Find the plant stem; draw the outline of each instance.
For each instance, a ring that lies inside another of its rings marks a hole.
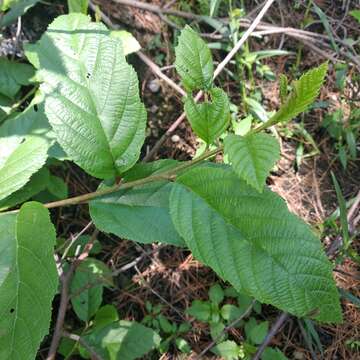
[[[184,163],[170,170],[160,173],[141,179],[125,183],[119,183],[112,186],[108,188],[99,190],[81,195],[66,199],[48,203],[43,206],[49,208],[55,208],[65,206],[75,205],[89,202],[90,200],[122,190],[130,188],[147,184],[155,181],[168,180],[173,180],[176,178],[176,174],[181,171],[189,168],[217,154],[223,150],[223,146],[221,146],[213,150],[205,153],[199,157],[193,160]],[[16,213],[20,210],[11,210],[2,214]]]

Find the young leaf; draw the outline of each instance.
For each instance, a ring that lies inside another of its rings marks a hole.
[[[299,80],[293,82],[293,89],[286,101],[275,114],[269,119],[268,124],[273,125],[280,122],[286,122],[292,119],[302,112],[304,112],[314,101],[317,97],[324,82],[328,66],[327,63],[324,63],[316,68],[310,70],[301,76]]]
[[[107,360],[132,360],[140,358],[159,345],[161,340],[158,334],[154,331],[136,322],[124,321],[118,321],[99,329],[95,329],[92,333],[84,337],[85,342],[95,349],[97,353]]]
[[[315,319],[326,322],[338,322],[342,319],[339,297],[332,275],[331,264],[322,250],[320,241],[316,238],[308,226],[288,211],[285,202],[275,194],[266,189],[260,194],[238,179],[228,166],[213,166],[193,168],[178,178],[170,196],[170,212],[176,228],[196,258],[212,268],[219,276],[228,281],[239,291],[243,291],[262,302],[270,304],[298,316],[306,316],[316,311]]]
[[[52,300],[57,290],[58,282],[57,272],[53,254],[53,250],[55,243],[55,229],[51,223],[48,210],[38,203],[32,202],[23,205],[18,215],[0,215],[0,224],[7,223],[8,229],[0,234],[1,239],[0,246],[7,251],[0,251],[0,306],[1,311],[0,322],[0,359],[12,359],[31,360],[35,359],[38,348],[42,339],[48,332],[51,318]],[[10,269],[1,283],[2,274],[6,268]]]
[[[105,26],[99,23],[92,23],[87,16],[79,14],[71,14],[58,17],[50,26],[39,42],[28,53],[34,65],[39,67],[38,76],[43,82],[41,89],[46,94],[45,103],[46,114],[56,134],[58,142],[68,155],[89,174],[99,178],[112,178],[132,167],[138,158],[145,134],[146,113],[144,105],[140,102],[137,77],[133,68],[127,64],[122,50],[121,41],[110,36]]]
[[[228,340],[223,342],[222,342],[211,349],[211,351],[222,358],[226,360],[235,360],[239,359],[240,351],[240,347],[233,341]]]
[[[17,0],[3,0],[0,5],[0,11],[5,11],[9,9],[16,1],[19,1]]]
[[[234,305],[230,304],[225,304],[221,309],[221,314],[222,318],[230,322],[235,320],[239,318],[243,313],[243,311],[238,307]]]
[[[0,58],[0,93],[8,97],[13,98],[17,94],[20,89],[22,85],[29,85],[30,78],[34,75],[34,71],[33,67],[27,64],[24,64],[11,61],[5,58]]]
[[[191,95],[185,99],[185,109],[186,115],[193,129],[197,135],[207,143],[210,144],[214,142],[214,140],[224,132],[229,124],[230,120],[230,107],[228,98],[225,92],[219,88],[212,88],[209,92],[212,101],[206,101],[200,104],[196,104]]]
[[[211,307],[209,302],[206,302],[198,300],[193,300],[191,307],[187,309],[187,313],[191,316],[192,316],[201,321],[207,321],[210,319],[211,315]]]
[[[260,322],[260,323],[253,326],[249,332],[249,338],[251,342],[257,345],[261,344],[263,341],[268,332],[268,329],[269,325],[267,321],[262,321],[264,322]]]
[[[223,290],[219,284],[216,284],[212,286],[211,287],[209,290],[209,298],[211,302],[218,305],[222,302],[224,298],[224,294]]]
[[[225,325],[221,322],[211,322],[210,325],[210,334],[212,339],[215,340],[219,341],[223,340],[225,336],[224,337],[225,333],[224,334]],[[221,336],[220,338],[218,337]]]
[[[89,321],[99,308],[102,302],[103,286],[105,279],[101,281],[108,271],[105,264],[96,259],[88,258],[80,263],[71,282],[70,291],[71,289],[71,301],[74,311],[81,320],[85,321]]]
[[[286,76],[287,75],[282,74],[280,75],[279,84],[279,88],[281,104],[284,104],[287,98],[288,92],[288,80]]]
[[[235,135],[228,135],[224,141],[224,151],[229,157],[234,172],[241,178],[260,192],[262,192],[264,187],[267,176],[274,165],[280,158],[280,148],[277,140],[273,137],[264,133],[257,133],[253,134],[249,134],[242,137]]]
[[[182,352],[187,354],[191,352],[191,348],[187,341],[185,339],[178,337],[175,341],[176,347]]]
[[[86,15],[88,11],[88,6],[89,0],[68,0],[68,5],[69,13],[81,13]]]
[[[184,86],[187,91],[190,92],[196,89],[209,90],[212,85],[214,67],[211,53],[207,45],[193,29],[187,25],[181,32],[178,45],[175,49],[176,57],[175,66],[182,80]]]

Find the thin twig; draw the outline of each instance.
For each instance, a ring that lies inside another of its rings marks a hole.
[[[262,344],[261,344],[253,358],[253,360],[260,360],[262,354],[267,346],[268,346],[272,339],[277,333],[283,324],[288,320],[289,316],[289,314],[285,312],[282,312],[280,316],[277,319],[266,336]]]
[[[111,194],[120,190],[128,189],[134,187],[143,185],[157,181],[166,180],[172,181],[176,179],[177,173],[183,170],[190,168],[195,165],[209,158],[214,156],[223,150],[221,146],[211,151],[209,151],[198,157],[190,161],[184,162],[174,168],[164,172],[155,174],[145,178],[125,183],[121,182],[103,190],[99,190],[81,195],[66,199],[43,204],[47,208],[54,208],[81,204],[86,203],[96,198],[106,195]],[[11,214],[18,213],[19,209],[15,210],[7,211],[0,213],[3,214]]]
[[[164,303],[168,306],[175,312],[185,321],[186,321],[186,319],[182,313],[174,306],[169,302],[155,290],[150,285],[143,276],[139,269],[138,268],[136,264],[134,267],[137,273],[141,279],[144,285],[155,295]]]
[[[146,257],[152,255],[159,250],[159,248],[152,251],[146,252],[144,250],[144,253],[136,258],[132,261],[117,269],[116,269],[109,273],[105,273],[106,277],[99,277],[94,281],[85,285],[77,290],[77,291],[70,296],[70,299],[78,296],[83,292],[103,283],[106,282],[107,278],[112,278],[118,276],[119,274],[131,269],[131,268],[135,267],[138,263]]]
[[[134,0],[111,0],[114,2],[118,4],[133,7],[135,7],[143,10],[152,12],[158,14],[160,18],[162,13],[162,15],[171,15],[181,17],[190,20],[203,21],[205,17],[200,15],[195,14],[169,8],[164,7],[162,8],[156,5]]]
[[[66,273],[62,273],[60,277],[61,286],[60,299],[60,303],[55,326],[54,332],[46,360],[54,360],[56,356],[57,350],[59,346],[61,338],[63,334],[63,327],[65,319],[67,307],[70,299],[69,294],[69,289],[72,278],[76,269],[79,265],[88,255],[97,236],[99,232],[97,228],[93,233],[89,241],[84,250],[76,260],[71,264],[69,269]]]
[[[68,333],[67,331],[63,331],[62,336],[77,342],[81,344],[90,354],[92,359],[97,360],[103,360],[103,358],[98,354],[96,352],[89,344],[78,335],[76,334]]]
[[[311,340],[305,330],[301,322],[301,319],[297,319],[298,324],[302,335],[306,344],[307,344],[309,350],[312,358],[312,360],[317,360],[317,357],[315,352],[314,351]]]
[[[65,259],[71,247],[79,238],[81,236],[88,230],[93,223],[91,220],[76,236],[72,237],[70,241],[68,246],[65,249],[61,258],[63,260]]]
[[[148,57],[143,53],[143,52],[139,51],[135,53],[151,70],[153,73],[162,79],[171,87],[178,92],[181,96],[186,96],[186,92],[178,85],[171,79],[163,73],[158,65],[156,64]]]
[[[206,353],[222,338],[224,334],[234,327],[243,319],[248,316],[251,312],[255,302],[255,300],[253,300],[249,307],[246,310],[241,316],[233,321],[223,329],[223,330],[218,336],[217,335],[213,341],[208,344],[194,360],[201,360]]]

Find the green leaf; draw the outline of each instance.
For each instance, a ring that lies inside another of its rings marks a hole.
[[[221,2],[223,1],[221,0],[210,0],[210,11],[209,13],[210,17],[216,16]]]
[[[266,122],[267,121],[269,117],[263,105],[258,101],[252,98],[248,97],[246,99],[245,97],[245,102],[249,109],[250,114],[254,116],[255,119],[257,119],[262,122]]]
[[[268,122],[269,126],[281,122],[287,122],[306,110],[316,99],[324,82],[328,67],[327,63],[324,63],[316,68],[310,70],[301,76],[299,80],[293,82],[293,89],[286,101],[275,114],[275,115],[270,118]]]
[[[0,58],[0,93],[8,97],[13,98],[19,91],[22,85],[29,85],[31,77],[34,75],[34,71],[33,67],[27,64],[18,63],[4,58]]]
[[[48,187],[47,185],[47,190],[58,199],[64,199],[68,197],[68,187],[66,183],[65,183],[63,179],[57,176],[51,175],[49,178]]]
[[[210,144],[225,131],[230,121],[230,107],[227,94],[221,88],[212,88],[209,92],[212,101],[205,101],[197,105],[191,95],[186,97],[184,106],[187,118],[189,121],[194,132],[203,140],[207,143]]]
[[[169,196],[174,183],[166,181],[159,181],[152,183],[136,187],[126,190],[122,190],[96,199],[90,202],[90,211],[91,217],[97,227],[102,231],[112,233],[120,237],[143,243],[151,243],[156,242],[167,243],[179,246],[184,246],[185,244],[176,231],[170,217],[169,210]],[[166,160],[145,164],[140,164],[133,167],[124,177],[126,181],[132,181],[149,176],[152,174],[169,170],[179,163],[171,160]]]
[[[315,11],[323,25],[325,29],[327,34],[330,39],[333,48],[338,54],[339,50],[339,49],[336,43],[331,26],[326,15],[319,6],[318,7],[314,1],[312,1],[313,6]]]
[[[128,171],[123,175],[125,182],[133,181],[145,178],[157,173],[168,171],[181,164],[179,161],[171,159],[163,159],[155,161],[146,163],[139,163],[134,166]]]
[[[218,341],[219,343],[222,339],[223,341],[225,336],[225,333],[222,335],[223,330],[224,332],[225,326],[222,322],[211,322],[210,325],[210,330],[211,338],[214,340],[218,339]],[[220,334],[221,336],[222,334],[221,338],[219,340],[218,337],[219,339]]]
[[[44,167],[39,170],[39,171],[32,175],[28,183],[23,187],[4,199],[0,201],[0,211],[2,211],[15,206],[29,199],[40,192],[45,189],[48,183],[49,179],[49,171]]]
[[[2,139],[0,139],[0,150],[4,149],[4,151],[0,156],[0,200],[5,198],[19,189],[27,183],[32,175],[43,166],[47,157],[48,143],[44,138],[29,137],[23,142],[12,141],[9,139],[12,143],[12,148],[6,149],[2,147]]]
[[[51,316],[53,298],[57,291],[58,279],[56,267],[53,255],[53,250],[55,242],[55,230],[50,220],[48,210],[38,203],[32,202],[23,205],[18,215],[0,215],[0,228],[6,224],[7,229],[0,233],[1,240],[0,263],[0,307],[1,311],[0,322],[0,359],[9,359],[33,360],[36,356],[38,348],[44,336],[48,333]],[[6,269],[10,266],[9,270],[6,274]]]
[[[103,286],[108,270],[105,264],[96,259],[88,258],[80,263],[71,282],[70,290],[71,294],[71,301],[74,311],[81,320],[86,321],[90,320],[99,308],[102,302]]]
[[[164,332],[169,334],[173,333],[173,327],[172,325],[164,315],[160,314],[157,318],[159,322],[160,326],[160,327]]]
[[[1,4],[0,5],[0,11],[5,11],[9,9],[12,5],[18,1],[19,0],[3,0]]]
[[[281,104],[284,104],[287,98],[288,92],[288,80],[286,76],[287,75],[281,74],[280,77],[279,81],[279,85]]]
[[[352,16],[360,23],[360,10],[353,10],[348,13]]]
[[[15,236],[16,216],[12,214],[0,214],[0,250],[0,290],[2,284],[6,279],[9,274],[12,270],[12,266],[14,258],[14,250]]]
[[[288,359],[279,349],[275,348],[276,349],[272,348],[269,347],[265,349],[262,355],[261,360],[286,360]]]
[[[94,319],[94,327],[98,329],[110,324],[119,320],[117,309],[112,305],[107,304],[99,309],[96,313]]]
[[[89,174],[102,179],[114,177],[131,168],[138,159],[145,135],[146,115],[144,105],[140,102],[137,76],[133,68],[126,62],[120,41],[110,36],[109,32],[103,24],[90,22],[90,18],[80,14],[71,14],[58,17],[50,26],[39,42],[26,53],[35,66],[39,67],[38,76],[43,82],[41,89],[46,94],[45,103],[46,114],[56,134],[58,142],[68,155]]]
[[[68,0],[68,5],[69,13],[81,13],[86,15],[88,11],[89,0]]]
[[[238,176],[260,192],[263,191],[267,176],[275,164],[280,158],[280,149],[278,141],[273,137],[264,133],[251,133],[242,137],[240,136],[229,134],[224,140],[224,150],[228,157],[234,171]]]
[[[342,318],[339,297],[332,275],[332,266],[323,251],[319,240],[305,223],[289,212],[283,200],[274,193],[266,189],[260,194],[238,179],[229,167],[212,165],[195,168],[179,176],[170,196],[170,213],[176,228],[196,258],[212,268],[219,276],[228,281],[240,292],[245,292],[262,302],[270,304],[298,316],[305,316],[316,311],[316,319],[326,322],[339,322]]]
[[[178,45],[175,49],[176,57],[175,65],[184,86],[188,92],[198,89],[208,90],[212,87],[212,83],[214,68],[211,53],[206,43],[202,40],[198,34],[187,25],[181,32]]]
[[[187,309],[187,313],[191,316],[192,316],[201,321],[206,321],[210,319],[211,313],[211,307],[209,302],[206,302],[198,300],[193,300],[191,307]]]
[[[250,306],[252,304],[253,298],[243,293],[238,293],[237,299],[239,307],[242,313],[244,313]],[[254,305],[254,311],[256,307]]]
[[[257,345],[261,344],[264,340],[268,332],[269,324],[267,321],[264,321],[251,327],[248,336],[251,342]]]
[[[29,9],[35,5],[40,0],[19,0],[13,5],[11,5],[11,9],[5,14],[1,17],[0,22],[0,28],[5,27],[11,24],[16,21],[18,17],[20,17],[26,13],[28,9]]]
[[[225,304],[221,309],[221,317],[229,322],[233,321],[239,318],[243,313],[243,311],[238,307],[234,305],[230,304]]]
[[[228,360],[236,360],[239,358],[239,354],[240,348],[234,341],[227,340],[213,347],[211,351],[217,355],[221,356],[223,359]]]
[[[187,354],[191,352],[191,348],[187,341],[185,339],[181,338],[176,338],[175,343],[177,348],[182,352]]]
[[[112,37],[120,39],[122,44],[124,55],[128,55],[135,52],[140,51],[141,47],[139,43],[133,35],[127,31],[123,30],[112,30],[110,34]]]
[[[211,302],[216,304],[218,305],[222,302],[224,298],[224,294],[223,290],[219,284],[216,284],[212,286],[211,287],[209,290],[209,298]]]
[[[0,95],[0,123],[1,123],[8,117],[12,110],[12,106],[13,104],[12,100],[5,96],[1,94]]]
[[[90,202],[90,211],[91,217],[98,229],[105,232],[112,233],[120,237],[135,241],[142,243],[149,243],[158,242],[171,244],[181,246],[185,245],[175,229],[172,223],[169,212],[169,197],[173,184],[166,181],[160,181],[126,190],[119,191],[96,199]]]
[[[144,326],[136,322],[124,321],[118,321],[120,322],[115,322],[101,329],[97,329],[90,334],[85,336],[84,339],[87,343],[95,349],[98,354],[102,356],[106,360],[133,360],[143,356],[160,344],[161,339],[157,333],[151,329]]]
[[[49,126],[42,110],[41,104],[39,104],[36,112],[33,105],[30,106],[20,114],[8,120],[0,126],[0,200],[3,199],[21,188],[29,181],[30,177],[40,169],[44,164],[47,158],[47,152],[49,147],[53,141],[49,132]]]

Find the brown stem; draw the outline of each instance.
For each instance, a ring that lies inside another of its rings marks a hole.
[[[272,339],[276,334],[284,323],[288,320],[289,316],[289,314],[285,312],[283,312],[277,319],[276,321],[266,336],[263,342],[258,349],[254,357],[253,356],[253,360],[259,360],[265,349],[268,346]]]
[[[97,228],[93,233],[89,241],[86,245],[84,250],[74,262],[70,266],[69,270],[65,273],[60,276],[61,286],[60,299],[60,303],[55,326],[54,332],[51,343],[50,348],[46,360],[54,360],[56,357],[57,350],[59,346],[61,338],[63,334],[63,327],[65,319],[67,307],[70,299],[69,293],[69,289],[71,281],[73,277],[74,272],[81,262],[87,257],[96,238],[98,234]]]
[[[122,190],[138,186],[157,181],[166,180],[174,180],[176,177],[176,173],[191,167],[213,156],[222,151],[222,147],[217,148],[217,149],[207,152],[195,159],[184,163],[168,171],[137,180],[125,183],[119,183],[112,186],[108,188],[85,194],[66,199],[48,203],[43,206],[49,208],[55,208],[65,206],[75,205],[88,202],[96,198]],[[5,212],[6,214],[15,213],[19,212],[19,209]]]
[[[49,351],[46,360],[54,360],[56,356],[57,350],[61,339],[63,326],[65,319],[66,312],[69,299],[69,286],[75,269],[73,263],[67,273],[60,278],[61,284],[60,303],[55,327]]]

